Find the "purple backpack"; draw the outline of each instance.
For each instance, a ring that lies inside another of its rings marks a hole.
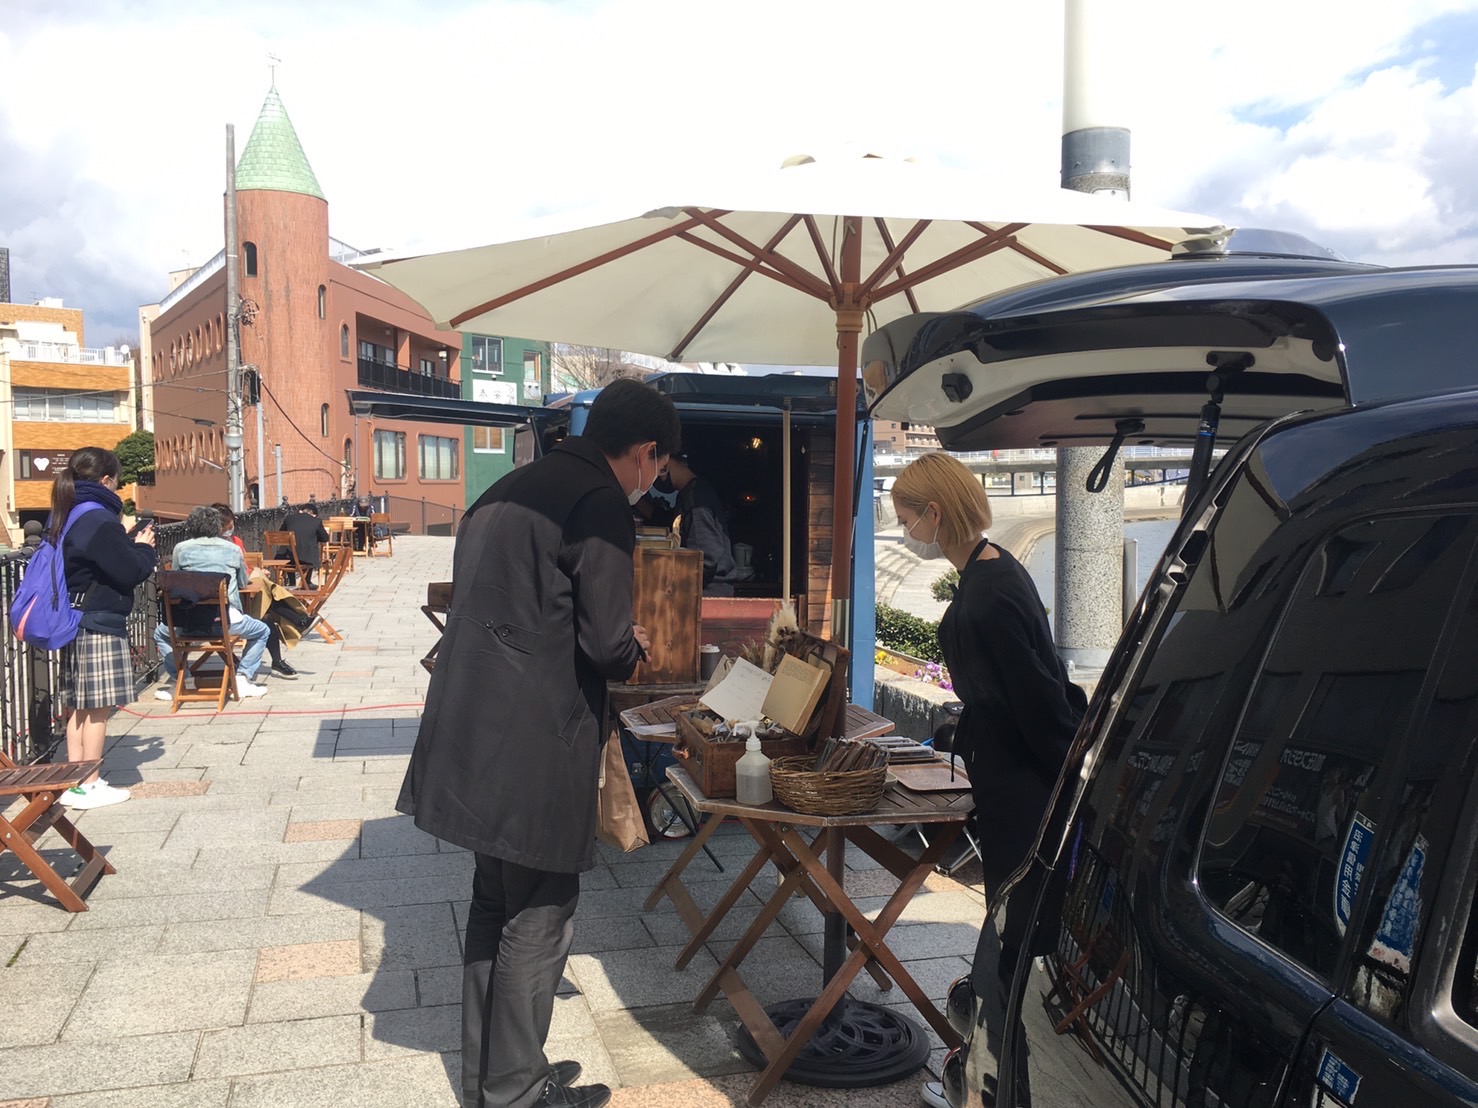
[[[78,634],[81,612],[72,606],[65,579],[62,549],[67,534],[75,522],[89,510],[102,509],[100,504],[88,502],[76,506],[69,514],[65,525],[57,542],[44,541],[33,553],[10,606],[9,617],[14,637],[29,645],[50,651],[58,650],[72,642]]]

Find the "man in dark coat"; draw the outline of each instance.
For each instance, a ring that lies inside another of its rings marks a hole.
[[[634,380],[621,380],[603,389],[593,405],[583,435],[565,439],[546,456],[501,478],[472,505],[457,532],[451,605],[414,752],[397,807],[425,831],[477,854],[464,955],[462,1083],[464,1108],[600,1108],[611,1096],[605,1085],[572,1087],[578,1063],[548,1063],[543,1048],[572,935],[580,872],[592,868],[606,681],[627,679],[650,643],[631,617],[635,533],[630,505],[646,491],[680,439],[679,420],[669,399]]]
[[[284,520],[281,528],[294,534],[297,557],[304,570],[305,580],[301,587],[316,588],[314,577],[321,564],[321,544],[329,541],[329,535],[319,519],[319,510],[316,504],[310,502],[303,509],[289,513]],[[281,548],[276,554],[276,558],[286,558],[288,554],[287,548]]]

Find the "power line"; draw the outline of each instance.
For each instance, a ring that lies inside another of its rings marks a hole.
[[[258,370],[258,379],[261,390],[270,398],[279,412],[289,424],[307,444],[337,466],[342,466],[342,460],[324,451],[313,441],[311,437],[300,428],[282,406],[270,389],[262,379]]]

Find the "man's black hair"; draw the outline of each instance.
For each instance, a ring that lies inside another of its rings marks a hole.
[[[658,458],[670,454],[681,443],[681,424],[674,405],[666,395],[634,379],[624,378],[604,387],[594,401],[583,434],[590,439],[609,457],[619,457],[635,444],[655,441]]]

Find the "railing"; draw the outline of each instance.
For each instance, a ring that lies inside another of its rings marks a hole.
[[[348,265],[360,257],[371,256],[383,252],[378,248],[367,251],[361,250],[331,236],[329,240],[329,260],[343,264]]]
[[[373,498],[382,505],[374,510],[387,512],[391,518],[392,530],[406,526],[414,528],[419,524],[419,533],[427,535],[454,535],[458,524],[465,514],[465,508],[458,506],[439,503],[425,499],[383,494]]]
[[[163,298],[160,303],[160,312],[161,316],[182,300],[192,291],[215,273],[224,267],[225,253],[223,249],[199,268],[188,278]]]
[[[116,347],[98,348],[86,348],[60,343],[32,342],[19,342],[13,356],[19,360],[84,365],[127,366],[131,363],[125,351]]]
[[[0,747],[10,757],[23,764],[47,760],[64,735],[66,712],[60,693],[60,653],[51,653],[23,644],[12,635],[8,614],[10,605],[30,559],[30,550],[0,554]],[[157,595],[152,580],[136,588],[133,608],[126,623],[136,690],[158,670],[157,654],[152,637],[157,620]]]
[[[457,399],[461,397],[461,383],[440,377],[421,374],[360,356],[358,360],[358,384],[367,387],[446,398]]]

